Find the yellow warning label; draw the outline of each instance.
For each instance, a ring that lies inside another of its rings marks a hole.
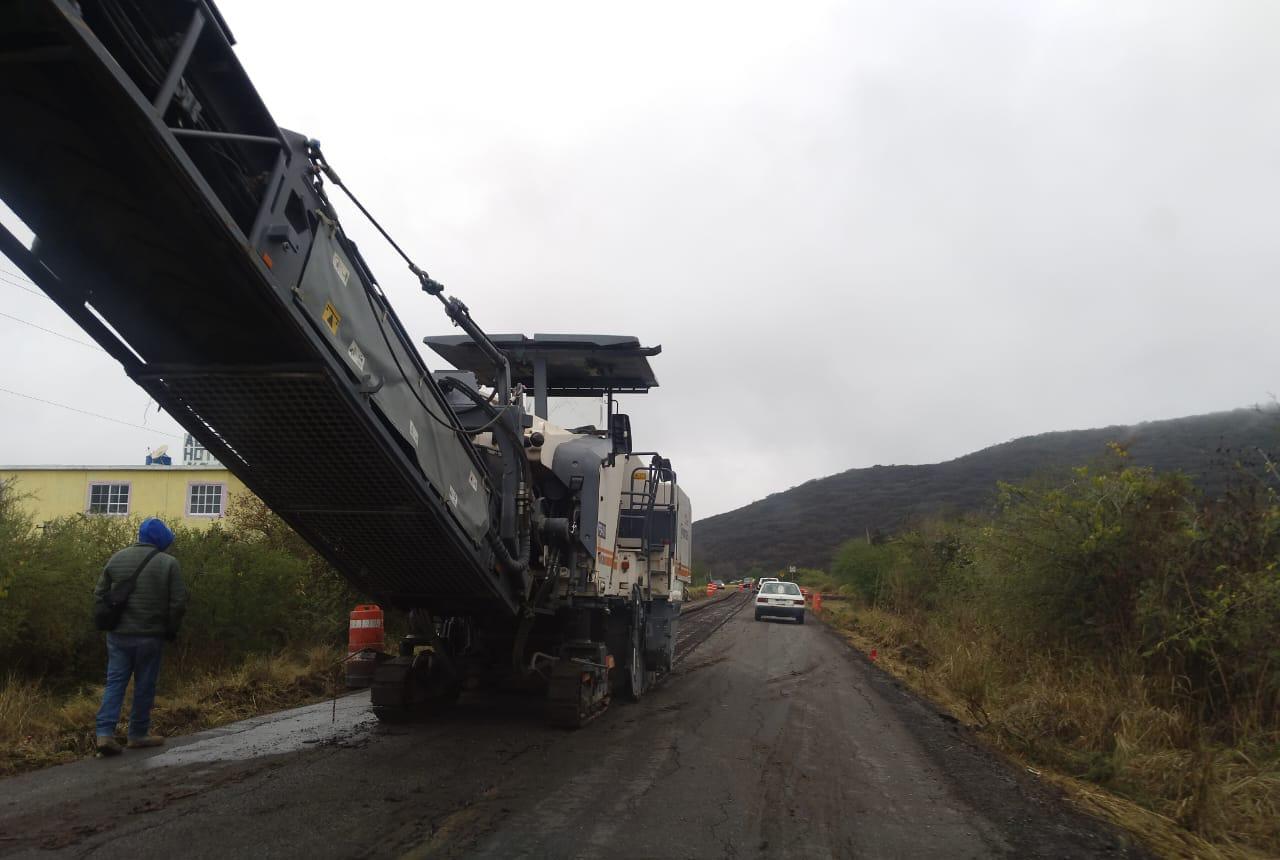
[[[322,315],[322,319],[336,337],[339,326],[341,319],[340,315],[331,303],[326,303]]]

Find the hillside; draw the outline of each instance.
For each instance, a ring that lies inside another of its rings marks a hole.
[[[1275,409],[1241,409],[1233,411],[1125,426],[1050,433],[1020,438],[939,464],[878,466],[851,470],[809,482],[729,512],[694,522],[694,564],[720,577],[742,573],[757,564],[771,570],[784,564],[824,567],[839,542],[875,529],[891,530],[913,517],[980,508],[990,503],[997,481],[1017,481],[1046,470],[1089,463],[1104,455],[1108,441],[1125,444],[1134,462],[1161,470],[1182,470],[1209,493],[1222,489],[1229,469],[1220,448],[1250,451],[1260,447],[1272,451],[1280,446],[1280,416]]]

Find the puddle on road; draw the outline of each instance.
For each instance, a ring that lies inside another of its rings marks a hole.
[[[305,707],[254,718],[197,734],[147,758],[143,766],[147,769],[219,762],[239,761],[315,748],[325,744],[345,741],[365,733],[378,722],[369,709],[368,694],[339,697],[335,708],[332,700]]]

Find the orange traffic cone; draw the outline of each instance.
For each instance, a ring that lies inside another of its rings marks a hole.
[[[878,659],[878,652],[876,648],[872,648],[869,654],[869,659],[873,662]]]

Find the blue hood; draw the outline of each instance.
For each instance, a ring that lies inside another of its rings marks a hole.
[[[167,549],[172,543],[174,539],[174,534],[163,521],[157,518],[148,518],[142,522],[139,531],[139,542],[152,545],[162,550]]]

